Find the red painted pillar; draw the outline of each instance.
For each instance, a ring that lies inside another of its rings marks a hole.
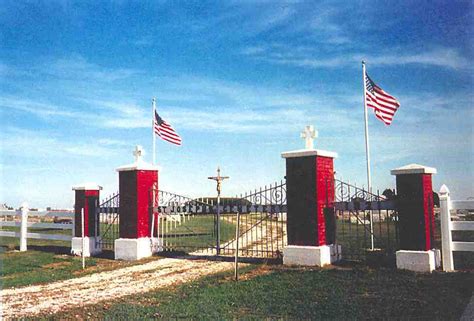
[[[288,245],[309,246],[320,246],[334,243],[335,230],[335,226],[332,221],[333,217],[334,195],[334,168],[333,161],[337,154],[332,152],[310,149],[283,153],[282,157],[286,159],[287,204],[287,227]],[[331,230],[326,228],[331,225]]]
[[[75,212],[74,221],[74,236],[71,245],[71,252],[74,254],[81,254],[83,246],[82,241],[82,226],[81,211],[84,210],[84,255],[88,256],[99,253],[101,250],[97,245],[96,234],[98,238],[100,234],[99,229],[99,224],[96,224],[96,209],[99,203],[100,191],[102,187],[93,183],[88,183],[75,186],[72,188],[75,192],[75,201],[74,208]]]
[[[119,238],[115,242],[115,259],[135,260],[152,255],[152,242],[151,233],[152,215],[153,197],[152,189],[158,187],[158,167],[145,162],[142,159],[143,150],[138,145],[134,153],[136,160],[133,164],[128,165],[117,168],[119,175],[119,211],[120,215],[119,228]]]
[[[139,238],[151,236],[151,212],[152,202],[151,191],[154,185],[158,187],[158,170],[154,169],[146,169],[143,167],[135,167],[137,168],[119,169],[119,209],[120,217],[119,234],[120,238]]]
[[[84,235],[90,237],[95,237],[95,214],[99,199],[101,187],[96,184],[84,184],[75,186],[72,188],[75,192],[75,202],[74,206],[75,214],[74,220],[75,226],[74,237],[81,237],[82,230],[81,219],[81,210],[84,209]]]
[[[436,174],[436,169],[415,164],[412,164],[392,170],[391,174],[396,176],[396,180],[398,204],[400,247],[403,250],[411,250],[426,251],[431,250],[434,246],[432,243],[435,227],[434,220],[433,199],[432,174]]]

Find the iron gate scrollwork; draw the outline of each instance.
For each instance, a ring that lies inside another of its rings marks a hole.
[[[193,254],[218,255],[234,255],[236,248],[236,237],[235,230],[238,217],[240,221],[240,231],[238,231],[239,245],[239,255],[248,257],[271,258],[281,257],[283,248],[286,244],[286,183],[282,181],[232,198],[223,197],[219,206],[219,217],[217,211],[216,198],[204,198],[194,199],[169,192],[156,189],[152,190],[154,202],[151,218],[153,222],[157,222],[154,236],[158,237],[164,251],[182,251]],[[219,227],[220,233],[216,233]]]
[[[221,219],[232,223],[235,225],[238,217],[240,229],[238,234],[239,242],[239,256],[245,257],[268,258],[281,258],[283,249],[287,243],[286,220],[287,216],[286,193],[286,181],[281,181],[249,192],[233,198],[234,204],[224,204],[224,213]],[[237,241],[234,237],[221,247],[221,253],[224,255],[235,255]]]
[[[104,250],[114,250],[114,242],[119,236],[119,222],[120,218],[119,211],[119,192],[110,196],[98,206],[96,208],[95,232],[96,240],[96,246]]]
[[[383,195],[372,193],[364,189],[344,182],[336,179],[334,186],[335,191],[334,215],[334,219],[336,227],[336,244],[342,245],[342,254],[344,259],[353,260],[365,260],[369,251],[375,251],[391,256],[399,247],[398,220],[397,202],[393,199],[386,199]]]

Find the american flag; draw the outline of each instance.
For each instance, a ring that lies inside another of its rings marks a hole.
[[[169,124],[160,117],[156,111],[155,110],[154,130],[155,134],[159,136],[162,139],[169,142],[177,145],[181,145],[181,138],[171,126],[170,124]]]
[[[367,106],[374,109],[375,116],[385,123],[386,125],[390,125],[393,119],[395,113],[400,105],[399,101],[394,97],[390,95],[374,83],[366,72],[365,76],[366,94],[366,102]]]

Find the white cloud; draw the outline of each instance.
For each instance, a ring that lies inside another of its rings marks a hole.
[[[355,66],[359,67],[360,62],[364,60],[369,63],[374,67],[381,66],[412,65],[443,67],[449,69],[460,70],[464,68],[471,68],[468,60],[460,54],[458,50],[451,48],[440,47],[431,49],[421,52],[410,53],[409,50],[402,48],[396,48],[377,55],[361,53],[343,54],[334,54],[329,57],[322,56],[320,48],[316,46],[293,46],[289,44],[275,43],[271,44],[245,47],[239,50],[240,54],[252,57],[259,60],[277,64],[288,65],[309,68],[334,68]]]

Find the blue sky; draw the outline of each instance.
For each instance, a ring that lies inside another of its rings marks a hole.
[[[105,1],[3,1],[0,10],[0,110],[2,119],[0,157],[0,201],[15,206],[26,200],[33,206],[71,207],[73,202],[72,185],[92,181],[104,186],[103,196],[118,190],[118,176],[114,168],[133,162],[132,151],[136,143],[145,146],[147,160],[151,160],[151,98],[156,96],[160,115],[175,127],[184,140],[182,148],[157,140],[157,159],[161,168],[160,188],[189,196],[212,195],[216,186],[206,178],[214,173],[218,164],[231,179],[224,183],[223,194],[234,195],[282,179],[285,174],[285,164],[280,152],[303,148],[299,134],[306,124],[313,124],[320,132],[314,146],[340,154],[335,163],[338,178],[361,185],[365,183],[365,161],[361,59],[367,60],[367,71],[376,83],[400,100],[401,106],[391,126],[387,126],[369,114],[373,185],[381,189],[396,185],[390,170],[413,162],[435,167],[434,190],[447,183],[454,198],[461,199],[474,196],[473,87],[473,6],[471,1],[401,1],[389,5],[384,1],[299,1],[281,2],[259,1],[155,1],[151,2]]]

